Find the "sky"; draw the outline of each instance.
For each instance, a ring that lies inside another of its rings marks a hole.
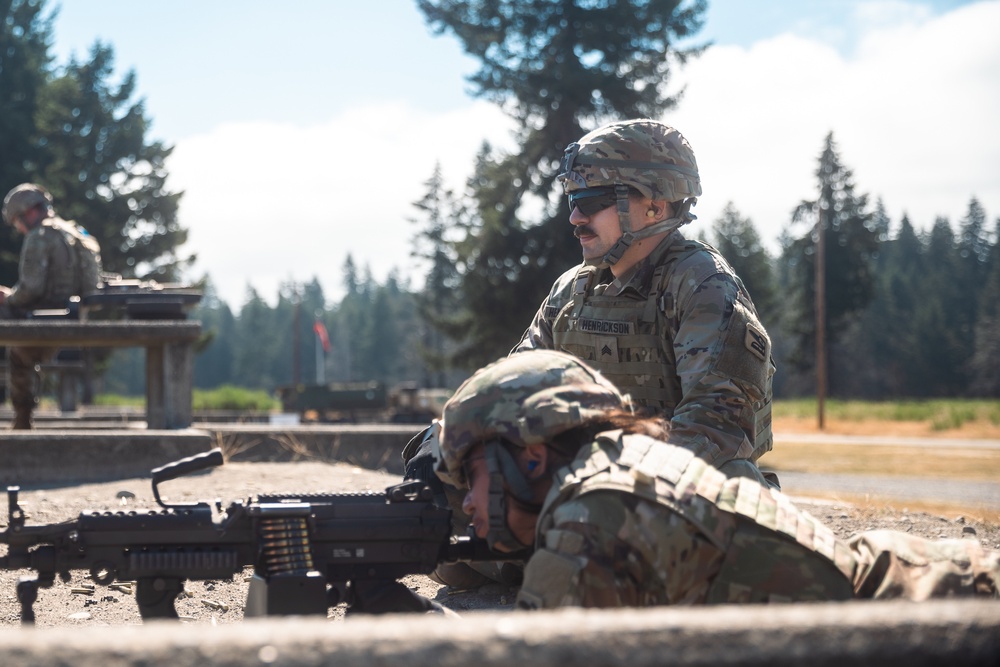
[[[53,28],[56,63],[85,58],[97,39],[114,47],[116,74],[134,69],[151,127],[148,137],[174,147],[167,186],[183,193],[178,222],[191,232],[182,252],[198,256],[187,279],[209,275],[220,297],[235,309],[245,302],[249,287],[273,303],[281,283],[319,280],[329,300],[340,298],[346,256],[381,282],[391,273],[414,288],[420,286],[425,267],[411,256],[417,202],[437,164],[450,186],[460,191],[482,141],[513,150],[512,123],[495,106],[471,96],[466,78],[478,68],[451,34],[434,35],[411,0],[291,0],[281,3],[241,0],[138,2],[131,0],[62,0]],[[993,222],[1000,214],[1000,0],[709,0],[704,28],[689,44],[712,43],[705,53],[675,72],[672,89],[684,91],[680,105],[659,119],[681,130],[696,152],[703,185],[690,235],[708,228],[729,202],[752,221],[772,253],[798,202],[816,197],[815,169],[826,136],[832,131],[843,163],[853,171],[856,191],[883,203],[895,227],[905,213],[916,228],[926,231],[940,215],[958,225],[974,195]]]

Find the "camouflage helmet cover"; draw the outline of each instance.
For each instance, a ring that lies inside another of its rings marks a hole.
[[[551,350],[532,350],[518,353],[498,361],[478,371],[462,385],[444,407],[438,474],[445,481],[460,487],[467,486],[463,465],[471,449],[477,444],[499,438],[519,447],[542,443],[590,418],[617,408],[630,408],[629,399],[599,373],[571,355]]]
[[[2,216],[5,222],[10,225],[16,217],[38,205],[52,207],[52,197],[43,187],[30,183],[25,183],[17,186],[8,192],[4,199],[2,211]]]
[[[663,123],[648,118],[611,123],[593,131],[566,147],[559,176],[566,194],[578,189],[611,186],[623,184],[633,187],[646,197],[674,202],[700,196],[702,192],[697,164],[691,146],[679,131]]]

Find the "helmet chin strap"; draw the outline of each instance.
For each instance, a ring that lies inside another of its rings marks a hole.
[[[636,232],[632,232],[629,208],[628,187],[619,183],[615,188],[617,212],[622,235],[602,258],[593,263],[598,267],[602,269],[611,267],[618,262],[634,241],[673,230],[696,219],[695,215],[689,212],[695,202],[696,198],[688,198],[678,203],[676,215],[648,226]]]
[[[520,550],[532,546],[523,543],[515,537],[507,521],[507,494],[527,510],[536,513],[541,510],[541,505],[534,502],[529,483],[527,479],[517,466],[516,462],[508,450],[497,438],[484,444],[485,458],[489,479],[488,502],[488,525],[487,541],[491,549],[496,549],[498,545],[510,551]]]

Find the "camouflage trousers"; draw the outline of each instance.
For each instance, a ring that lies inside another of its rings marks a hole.
[[[41,378],[37,366],[53,357],[56,351],[51,348],[17,347],[9,347],[6,351],[8,370],[7,387],[11,402],[16,411],[31,411],[37,403],[37,398],[41,384]],[[0,308],[0,319],[20,319],[24,318],[24,313],[3,304]]]
[[[972,539],[930,540],[895,531],[868,531],[844,543],[854,561],[851,577],[825,557],[778,533],[753,526],[739,534],[741,539],[723,550],[708,541],[693,524],[670,512],[661,518],[662,526],[654,554],[618,541],[619,535],[600,540],[585,523],[568,523],[546,533],[546,547],[536,551],[525,568],[523,585],[518,596],[519,608],[655,606],[753,602],[781,602],[862,599],[905,599],[918,601],[939,597],[1000,597],[1000,552],[987,550]]]
[[[855,596],[859,598],[886,599],[900,598],[918,601],[939,597],[968,597],[973,596],[1000,597],[1000,552],[985,549],[973,539],[930,540],[895,531],[881,530],[862,533],[852,538],[849,544],[858,562],[854,582]]]
[[[52,358],[55,351],[51,348],[11,347],[7,349],[8,371],[8,385],[11,402],[15,410],[32,410],[36,404],[41,382],[38,365]]]

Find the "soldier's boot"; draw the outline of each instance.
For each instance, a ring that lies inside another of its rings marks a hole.
[[[437,583],[461,590],[467,590],[479,588],[483,585],[492,582],[489,578],[473,569],[469,564],[461,562],[439,564],[436,568],[428,577]]]

